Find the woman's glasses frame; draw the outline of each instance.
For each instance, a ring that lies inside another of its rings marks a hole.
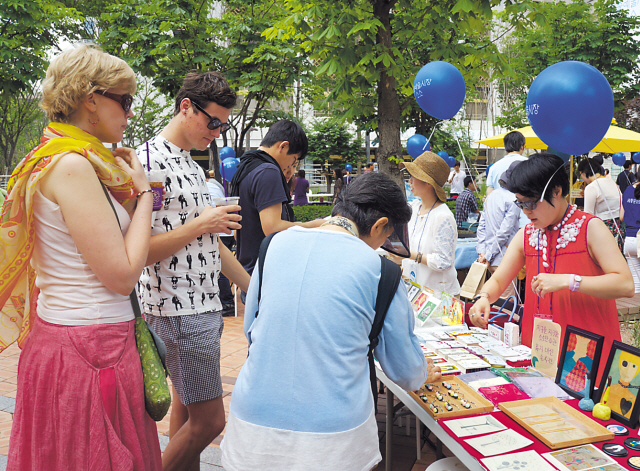
[[[94,92],[103,96],[119,103],[125,112],[126,113],[130,113],[133,101],[133,96],[129,94],[124,94],[120,95],[102,90],[97,90]]]

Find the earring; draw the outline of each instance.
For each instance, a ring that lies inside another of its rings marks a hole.
[[[96,112],[92,112],[89,116],[88,118],[88,122],[95,127],[98,123],[99,123],[100,119]],[[92,114],[96,114],[96,120],[94,123],[91,119],[91,116]]]

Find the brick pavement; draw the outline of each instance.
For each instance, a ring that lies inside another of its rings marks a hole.
[[[247,355],[248,346],[243,330],[243,322],[244,306],[239,302],[239,317],[224,317],[225,326],[221,341],[221,372],[223,387],[223,400],[226,418],[228,417],[229,405],[235,381]],[[5,470],[17,385],[16,376],[20,349],[14,344],[0,354],[0,471]],[[406,427],[394,426],[394,471],[424,471],[427,466],[435,460],[435,453],[426,443],[422,450],[422,459],[416,462],[415,418],[411,419],[410,436],[406,436]],[[224,471],[220,464],[220,454],[219,445],[225,432],[215,439],[201,455],[201,471]],[[379,395],[377,420],[379,430],[381,454],[385,455],[385,394]],[[170,410],[167,415],[157,426],[161,447],[163,451],[168,441]],[[384,460],[374,470],[381,471],[385,469]],[[451,456],[447,449],[444,454]]]

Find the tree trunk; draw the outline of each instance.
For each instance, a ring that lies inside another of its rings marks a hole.
[[[396,163],[387,159],[391,157],[399,157],[403,154],[400,138],[401,109],[396,89],[395,79],[388,74],[382,60],[376,65],[380,72],[380,79],[378,83],[378,126],[379,144],[376,154],[376,160],[380,172],[388,175],[404,189],[404,185],[402,175]],[[390,20],[390,11],[396,1],[377,0],[374,6],[374,16],[382,22],[383,28],[378,28],[376,42],[383,45],[384,49],[391,55],[392,35]]]

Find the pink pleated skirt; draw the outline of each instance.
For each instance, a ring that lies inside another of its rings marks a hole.
[[[142,371],[134,336],[134,321],[120,323],[69,327],[47,323],[38,317],[19,360],[16,405],[9,449],[7,470],[162,471],[161,455],[156,426],[145,409]]]

